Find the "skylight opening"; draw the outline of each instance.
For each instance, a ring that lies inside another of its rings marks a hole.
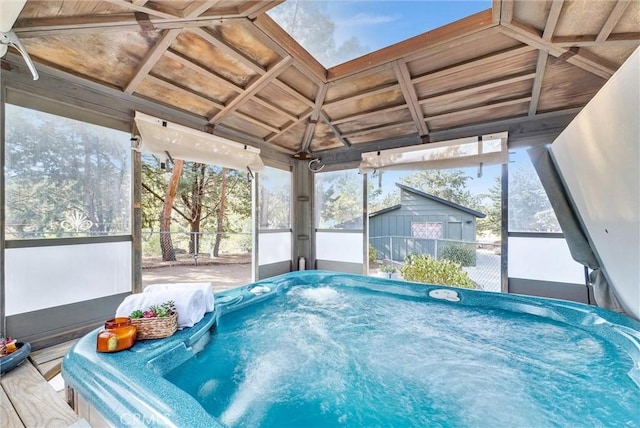
[[[380,0],[288,0],[266,13],[274,20],[326,68],[332,67],[461,19],[491,8],[491,0],[402,0],[398,1]]]

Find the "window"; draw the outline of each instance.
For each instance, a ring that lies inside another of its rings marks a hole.
[[[544,189],[531,162],[525,149],[515,151],[511,158],[515,163],[509,165],[509,196],[509,231],[512,232],[561,233],[561,230]]]
[[[130,234],[131,226],[131,163],[130,134],[54,115],[7,104],[5,144],[6,150],[6,239],[35,239],[123,235]]]
[[[443,223],[427,222],[411,222],[411,232],[413,238],[434,239],[443,239]]]
[[[315,188],[316,200],[316,227],[322,229],[350,229],[363,230],[363,178],[355,169],[315,174],[316,184]]]
[[[291,172],[274,168],[266,167],[263,172],[259,176],[259,230],[278,229],[291,229],[291,195],[292,191]]]

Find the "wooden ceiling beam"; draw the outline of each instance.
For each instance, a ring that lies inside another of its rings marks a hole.
[[[507,23],[507,24],[512,22],[514,10],[514,0],[502,0],[501,5],[501,13],[500,22],[503,24]]]
[[[299,65],[311,80],[317,85],[323,84],[326,80],[326,69],[293,38],[285,31],[269,16],[263,13],[253,19],[253,26],[266,37],[261,40],[275,50],[284,50],[286,54],[294,58]]]
[[[242,92],[244,88],[229,80],[196,63],[192,60],[177,52],[169,48],[164,54],[165,57],[177,62],[191,70],[201,74],[214,81],[238,93]]]
[[[181,15],[185,18],[192,18],[197,17],[201,15],[208,10],[213,7],[217,4],[222,2],[224,0],[207,0],[201,3],[197,2],[193,2],[190,4],[183,10]]]
[[[138,6],[143,6],[149,1],[147,0],[131,0],[131,4],[132,3]]]
[[[180,13],[175,9],[165,6],[158,6],[154,4],[154,8],[146,6],[147,2],[144,3],[144,5],[140,5],[125,0],[103,0],[103,1],[128,9],[136,12],[140,12],[145,13],[149,15],[156,16],[160,18],[172,18],[179,17]]]
[[[405,62],[399,61],[394,61],[392,64],[394,72],[403,94],[407,106],[416,126],[417,131],[420,136],[428,135],[429,131],[423,117],[424,117],[416,92],[411,80],[411,75]]]
[[[625,11],[632,2],[632,0],[618,0],[618,1],[614,8],[608,17],[606,21],[602,27],[596,38],[596,42],[602,42],[606,40],[609,36],[619,21],[622,17]]]
[[[250,69],[255,73],[262,75],[267,71],[259,64],[255,62],[233,46],[224,41],[212,33],[201,28],[195,28],[189,30],[229,56],[241,63]]]
[[[526,72],[507,76],[503,78],[494,79],[480,83],[452,90],[441,92],[419,100],[420,105],[429,103],[440,101],[452,96],[456,96],[458,97],[470,95],[479,92],[493,89],[519,82],[534,79],[536,75],[536,72]]]
[[[356,114],[343,117],[339,119],[331,120],[332,125],[338,125],[359,120],[366,119],[373,116],[381,114],[386,114],[398,111],[407,109],[408,108],[406,104],[399,105],[388,107],[363,113]]]
[[[287,68],[290,66],[293,59],[290,57],[286,57],[272,67],[264,74],[247,86],[244,92],[240,94],[232,100],[217,114],[210,119],[209,123],[214,124],[214,125],[220,122],[224,117],[233,112],[238,108],[248,99],[265,87]]]
[[[640,32],[636,32],[634,33],[616,33],[608,36],[607,40],[600,42],[596,42],[597,35],[569,36],[557,36],[552,39],[553,44],[563,48],[576,47],[588,47],[599,46],[606,47],[618,45],[631,45],[635,46],[640,45]]]
[[[180,29],[173,29],[171,30],[167,30],[148,53],[138,67],[133,77],[124,89],[124,93],[132,94],[164,54],[173,42],[177,38],[181,31]]]
[[[315,104],[314,102],[298,91],[287,84],[278,79],[274,79],[271,83],[290,94],[291,95],[309,107],[314,109]]]
[[[290,120],[297,120],[299,117],[270,102],[262,98],[257,95],[254,95],[251,100],[277,113],[287,117]]]
[[[23,22],[20,27],[14,27],[13,31],[22,38],[46,37],[50,36],[67,35],[82,33],[90,33],[110,31],[136,31],[140,30],[140,25],[132,14],[114,14],[88,17],[76,16],[72,17],[36,18]],[[182,18],[163,18],[150,17],[150,21],[156,30],[179,29],[198,27],[206,27],[225,22],[234,22],[245,21],[247,19],[221,15],[220,16],[203,18],[199,17],[190,19]]]
[[[536,114],[539,100],[540,98],[543,81],[547,63],[548,57],[548,53],[544,51],[539,51],[537,60],[535,77],[532,89],[531,99],[528,114],[529,116],[533,116]]]
[[[482,67],[494,62],[499,62],[531,52],[536,49],[535,47],[529,46],[519,46],[517,47],[507,49],[478,58],[453,65],[417,76],[412,79],[412,83],[415,84],[428,80],[436,78],[445,77],[451,74],[468,70],[473,68]]]
[[[534,116],[537,110],[548,59],[549,53],[543,50],[539,50],[536,65],[536,73],[532,89],[531,99],[528,112],[528,116]],[[543,40],[548,41],[552,40],[554,34],[557,26],[564,3],[564,0],[553,0],[542,36]]]
[[[274,126],[253,117],[244,113],[237,111],[236,110],[233,114],[239,118],[255,125],[259,126],[272,132],[272,133],[276,133],[280,132],[280,128]]]
[[[607,61],[584,52],[577,53],[553,44],[552,42],[542,39],[541,34],[536,30],[524,24],[515,21],[510,24],[502,24],[500,27],[502,32],[506,35],[538,49],[545,51],[554,56],[593,74],[606,79],[610,78],[615,71],[616,67]]]
[[[505,100],[489,103],[474,107],[455,110],[439,114],[425,117],[426,121],[434,120],[438,120],[451,117],[476,113],[495,108],[505,107],[524,103],[529,102],[531,99],[530,95],[526,97],[521,97]]]
[[[328,84],[324,84],[319,87],[316,95],[314,107],[313,111],[310,117],[301,142],[301,147],[300,151],[306,152],[308,150],[315,131],[315,129],[328,88]],[[337,136],[340,137],[339,133]]]
[[[492,0],[492,20],[494,24],[499,24],[501,18],[501,14],[502,0]]]
[[[395,83],[387,84],[371,89],[367,89],[345,97],[325,103],[324,107],[325,109],[346,103],[360,100],[361,99],[378,95],[389,91],[396,90],[400,88],[399,84]]]
[[[244,15],[248,17],[249,19],[253,19],[284,2],[286,0],[273,0],[271,1],[250,1],[243,4],[239,7],[239,12]]]
[[[289,123],[281,129],[279,133],[275,133],[267,138],[265,142],[269,143],[273,141],[293,128],[306,120],[310,117],[314,110],[310,109],[310,110],[303,114],[296,120]]]
[[[196,99],[201,102],[210,105],[217,110],[221,110],[225,106],[220,103],[216,101],[209,98],[205,97],[200,94],[188,89],[179,86],[174,82],[169,81],[159,77],[152,74],[149,74],[146,78],[149,82],[155,85],[160,86],[171,92],[176,92],[189,97]]]
[[[321,111],[320,114],[320,118],[331,130],[345,147],[351,147],[351,144],[346,137],[340,131],[337,127],[333,125],[328,117],[325,113]]]
[[[413,125],[413,121],[408,122],[398,122],[385,125],[381,126],[378,126],[350,132],[342,134],[345,138],[352,138],[364,136],[379,132],[396,128],[400,126]]]
[[[542,36],[543,40],[549,41],[551,40],[556,28],[564,2],[564,0],[553,0],[546,23]]]

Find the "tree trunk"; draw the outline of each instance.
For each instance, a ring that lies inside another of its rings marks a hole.
[[[201,242],[200,235],[196,240],[196,236],[200,233],[200,226],[202,218],[203,200],[204,199],[206,174],[207,164],[194,163],[193,168],[194,174],[191,189],[191,200],[188,205],[190,208],[190,219],[189,223],[190,227],[190,231],[189,254],[198,254]]]
[[[178,185],[182,171],[183,164],[183,160],[175,160],[171,177],[168,184],[160,220],[160,241],[163,261],[175,261],[176,259],[170,233],[171,219],[171,214],[173,205],[177,192]]]
[[[223,168],[221,172],[221,181],[220,200],[218,213],[217,220],[217,230],[214,247],[214,256],[218,257],[222,237],[222,233],[224,229],[224,216],[225,212],[226,200],[227,169]]]

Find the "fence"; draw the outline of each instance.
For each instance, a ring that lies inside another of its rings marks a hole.
[[[142,231],[141,235],[142,245],[142,254],[143,258],[153,258],[162,257],[162,249],[161,245],[169,242],[161,237],[169,235],[175,256],[184,255],[189,255],[194,258],[194,263],[197,263],[199,255],[203,253],[207,254],[212,258],[216,238],[219,234],[221,237],[219,252],[221,254],[227,254],[250,253],[252,249],[251,233],[227,233],[205,232],[174,232]]]
[[[402,263],[409,254],[428,255],[436,259],[448,259],[460,264],[474,282],[482,289],[488,291],[501,291],[501,283],[500,244],[495,244],[449,240],[417,238],[398,236],[369,237],[370,245],[375,249],[377,259],[391,261],[395,263]]]

